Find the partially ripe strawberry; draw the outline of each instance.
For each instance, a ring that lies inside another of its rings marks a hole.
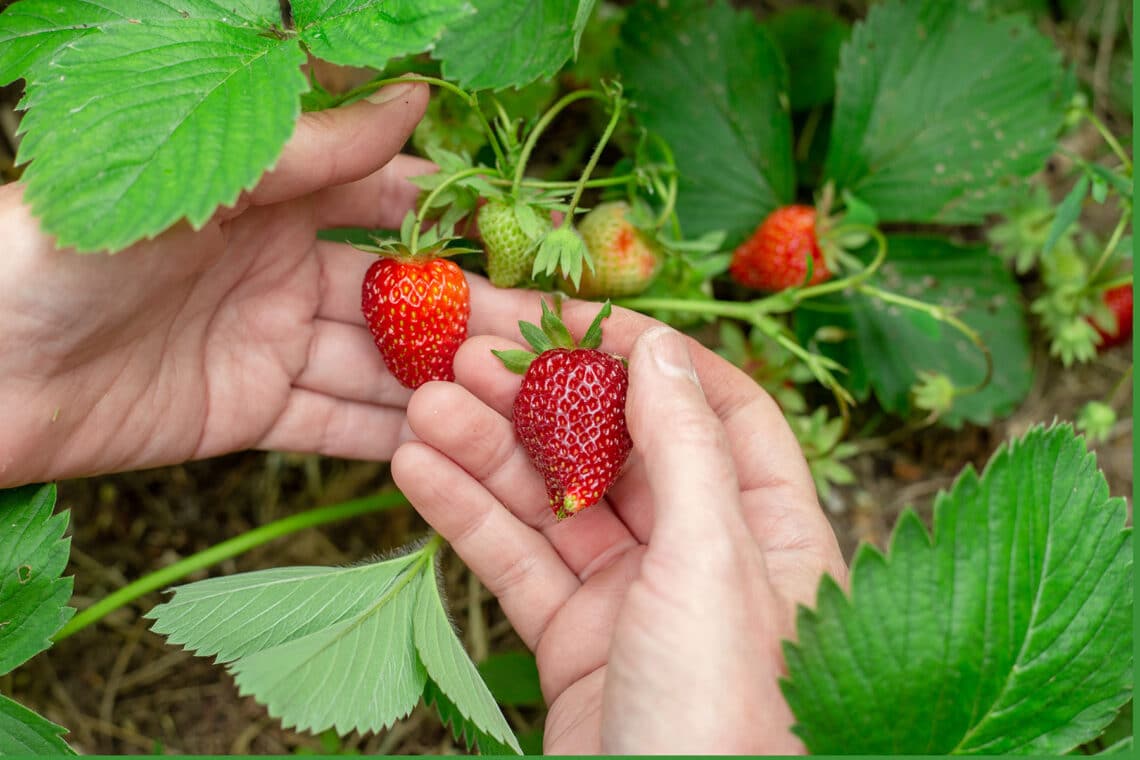
[[[454,263],[442,258],[379,258],[367,270],[362,287],[362,310],[375,342],[389,370],[400,383],[409,388],[416,388],[431,380],[454,380],[453,359],[460,345],[466,339],[470,305],[469,287],[461,269]]]
[[[775,210],[757,227],[752,236],[735,250],[728,272],[736,282],[749,288],[769,292],[776,292],[804,284],[807,277],[807,263],[809,256],[813,262],[813,272],[809,284],[817,284],[830,278],[831,274],[818,241],[816,230],[816,209],[805,205],[788,205]]]
[[[1110,332],[1090,319],[1090,321],[1101,337],[1102,341],[1100,345],[1101,350],[1128,343],[1133,333],[1133,292],[1131,283],[1106,290],[1102,297],[1105,304],[1114,315],[1116,323],[1114,332]]]
[[[487,261],[487,275],[494,286],[503,288],[512,287],[530,279],[539,240],[552,226],[550,209],[534,209],[528,205],[492,198],[480,208],[476,218],[480,236],[483,240]]]
[[[575,345],[567,329],[543,302],[542,329],[521,322],[524,334],[538,353],[522,351],[495,352],[508,368],[525,375],[513,406],[513,427],[529,458],[544,479],[550,506],[559,521],[597,503],[617,478],[633,447],[624,416],[629,376],[623,359],[599,350],[602,320],[611,312],[607,302],[579,344]]]
[[[584,268],[579,286],[576,291],[568,280],[564,282],[565,290],[584,298],[618,297],[635,295],[645,290],[660,270],[663,260],[663,252],[658,244],[629,220],[630,205],[625,200],[600,203],[578,223],[577,228],[591,255],[594,269]]]

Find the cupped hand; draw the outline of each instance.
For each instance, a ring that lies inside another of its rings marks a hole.
[[[369,100],[331,111],[304,114],[276,166],[232,208],[222,209],[198,232],[181,223],[158,237],[111,256],[58,250],[23,204],[20,184],[0,187],[0,463],[0,486],[166,464],[254,447],[386,460],[394,451],[409,394],[386,370],[360,315],[360,281],[374,257],[343,244],[316,241],[317,229],[339,226],[398,227],[419,192],[406,178],[434,170],[429,162],[397,154],[424,112],[428,95],[425,84],[396,83]],[[475,315],[470,330],[489,329]]]
[[[505,370],[490,351],[519,346],[502,338],[472,338],[457,354],[457,384],[431,383],[418,390],[407,409],[412,438],[395,453],[393,475],[413,504],[493,592],[523,640],[535,652],[549,713],[545,733],[546,753],[791,753],[804,749],[790,730],[792,718],[777,685],[784,668],[780,640],[793,636],[795,603],[812,603],[822,572],[843,578],[846,571],[836,540],[818,504],[806,463],[777,406],[751,379],[699,344],[643,316],[617,309],[604,325],[604,349],[630,357],[630,388],[626,411],[635,449],[626,471],[601,503],[559,523],[549,509],[542,482],[513,436],[509,412],[521,378]],[[494,299],[500,323],[512,316],[533,322],[539,308],[533,294],[514,293]],[[598,305],[568,302],[563,315],[574,334],[581,336]]]

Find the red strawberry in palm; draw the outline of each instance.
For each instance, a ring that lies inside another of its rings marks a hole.
[[[597,503],[619,475],[633,445],[625,421],[625,404],[629,376],[623,359],[599,350],[602,320],[611,313],[608,301],[577,345],[559,318],[543,303],[542,329],[521,322],[522,331],[537,353],[514,351],[495,352],[508,368],[525,376],[513,406],[513,426],[532,463],[544,478],[549,504],[559,521]]]
[[[404,243],[389,243],[380,247],[356,246],[383,256],[371,265],[365,275],[362,288],[362,310],[374,340],[388,369],[401,384],[414,389],[431,380],[454,380],[453,359],[459,347],[466,337],[470,308],[469,288],[462,271],[456,264],[438,255],[448,239],[434,232],[424,239],[424,247],[415,253]]]
[[[790,205],[776,209],[759,225],[750,238],[734,251],[729,271],[733,279],[745,287],[768,292],[777,292],[796,286],[817,284],[830,278],[831,274],[818,240],[816,225],[816,209],[806,205]],[[808,281],[808,259],[812,261],[812,275]]]

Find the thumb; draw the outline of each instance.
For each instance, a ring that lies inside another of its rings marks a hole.
[[[348,106],[302,114],[294,131],[276,165],[249,194],[248,201],[254,205],[266,205],[292,199],[329,187],[355,181],[374,173],[389,162],[401,150],[422,117],[428,101],[428,85],[410,80],[393,83]]]
[[[650,544],[667,556],[688,552],[695,544],[711,550],[746,533],[741,512],[738,480],[725,428],[706,400],[684,337],[671,328],[659,325],[640,335],[631,352],[627,414],[631,437],[643,461],[654,506],[654,524]]]

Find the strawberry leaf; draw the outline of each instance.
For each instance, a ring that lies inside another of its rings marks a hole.
[[[29,109],[20,127],[25,136],[20,147],[20,162],[32,161],[24,175],[28,188],[25,198],[60,243],[85,251],[121,249],[141,238],[158,234],[184,216],[195,228],[204,225],[220,204],[232,204],[243,189],[251,188],[274,159],[293,130],[299,111],[298,96],[308,85],[299,68],[305,57],[295,40],[263,35],[260,30],[210,19],[194,18],[171,21],[145,21],[117,26],[111,33],[86,36],[74,41],[52,59],[51,74],[30,80],[24,104]]]
[[[669,142],[679,170],[678,214],[687,237],[723,230],[730,248],[739,243],[773,210],[794,200],[795,182],[787,75],[779,50],[749,12],[733,10],[724,0],[681,0],[669,3],[638,3],[631,7],[622,28],[623,44],[619,49],[619,64],[637,121]]]
[[[413,624],[416,650],[435,691],[446,698],[446,703],[437,698],[436,703],[445,722],[449,722],[455,735],[471,745],[476,745],[483,754],[502,754],[505,748],[521,755],[522,750],[489,690],[458,639],[449,619],[440,591],[433,556],[430,568],[419,576],[417,602]]]
[[[1027,322],[1019,288],[1000,260],[983,248],[962,248],[940,238],[890,236],[887,262],[867,281],[870,285],[929,303],[944,306],[978,333],[995,358],[992,380],[980,391],[955,397],[953,406],[939,418],[942,423],[956,428],[966,421],[982,425],[1010,412],[1025,398],[1033,381]],[[795,327],[800,341],[849,369],[842,381],[857,399],[866,399],[872,392],[886,410],[908,416],[916,411],[910,391],[923,371],[944,374],[960,389],[979,383],[985,375],[985,355],[957,330],[923,312],[891,304],[859,291],[807,300],[795,311]],[[842,334],[840,340],[819,340],[816,336]]]
[[[595,0],[471,0],[477,12],[450,26],[433,50],[433,57],[441,61],[443,76],[473,90],[515,87],[552,76],[575,54],[581,33],[593,8]]]
[[[806,5],[782,10],[767,18],[763,25],[779,48],[787,64],[790,82],[789,95],[792,110],[799,111],[823,105],[831,101],[835,90],[835,72],[839,62],[839,50],[850,34],[850,26],[827,10]]]
[[[0,491],[0,675],[4,675],[52,645],[51,638],[74,614],[74,610],[66,606],[72,591],[72,578],[61,578],[69,557],[70,539],[62,538],[68,522],[68,513],[52,514],[56,500],[55,485],[34,485]]]
[[[1022,17],[989,18],[968,8],[968,4],[928,0],[904,3],[894,0],[873,5],[865,21],[858,23],[841,53],[835,110],[824,176],[841,189],[849,189],[876,209],[884,222],[981,222],[987,213],[1001,210],[1018,190],[1020,180],[1039,170],[1053,149],[1064,113],[1058,93],[1063,75],[1055,47]]]
[[[14,755],[19,756],[67,756],[76,754],[61,737],[67,730],[0,694],[0,756]]]
[[[785,643],[788,672],[783,691],[797,720],[794,730],[814,754],[1062,754],[1101,734],[1132,691],[1132,542],[1124,499],[1112,498],[1094,457],[1068,426],[1036,428],[995,453],[980,478],[970,467],[935,501],[932,536],[912,509],[904,512],[894,531],[886,557],[868,544],[860,548],[851,567],[850,597],[828,576],[821,584],[815,610],[800,609],[796,643]]]
[[[532,270],[532,277],[542,274],[548,276],[560,271],[573,282],[575,289],[579,287],[584,261],[588,264],[593,272],[593,261],[581,237],[568,222],[561,227],[551,230],[541,239]]]
[[[324,60],[341,65],[381,68],[389,59],[423,51],[431,47],[447,25],[457,22],[474,12],[468,4],[451,0],[324,0],[292,0],[293,18],[304,43],[312,54]]]

